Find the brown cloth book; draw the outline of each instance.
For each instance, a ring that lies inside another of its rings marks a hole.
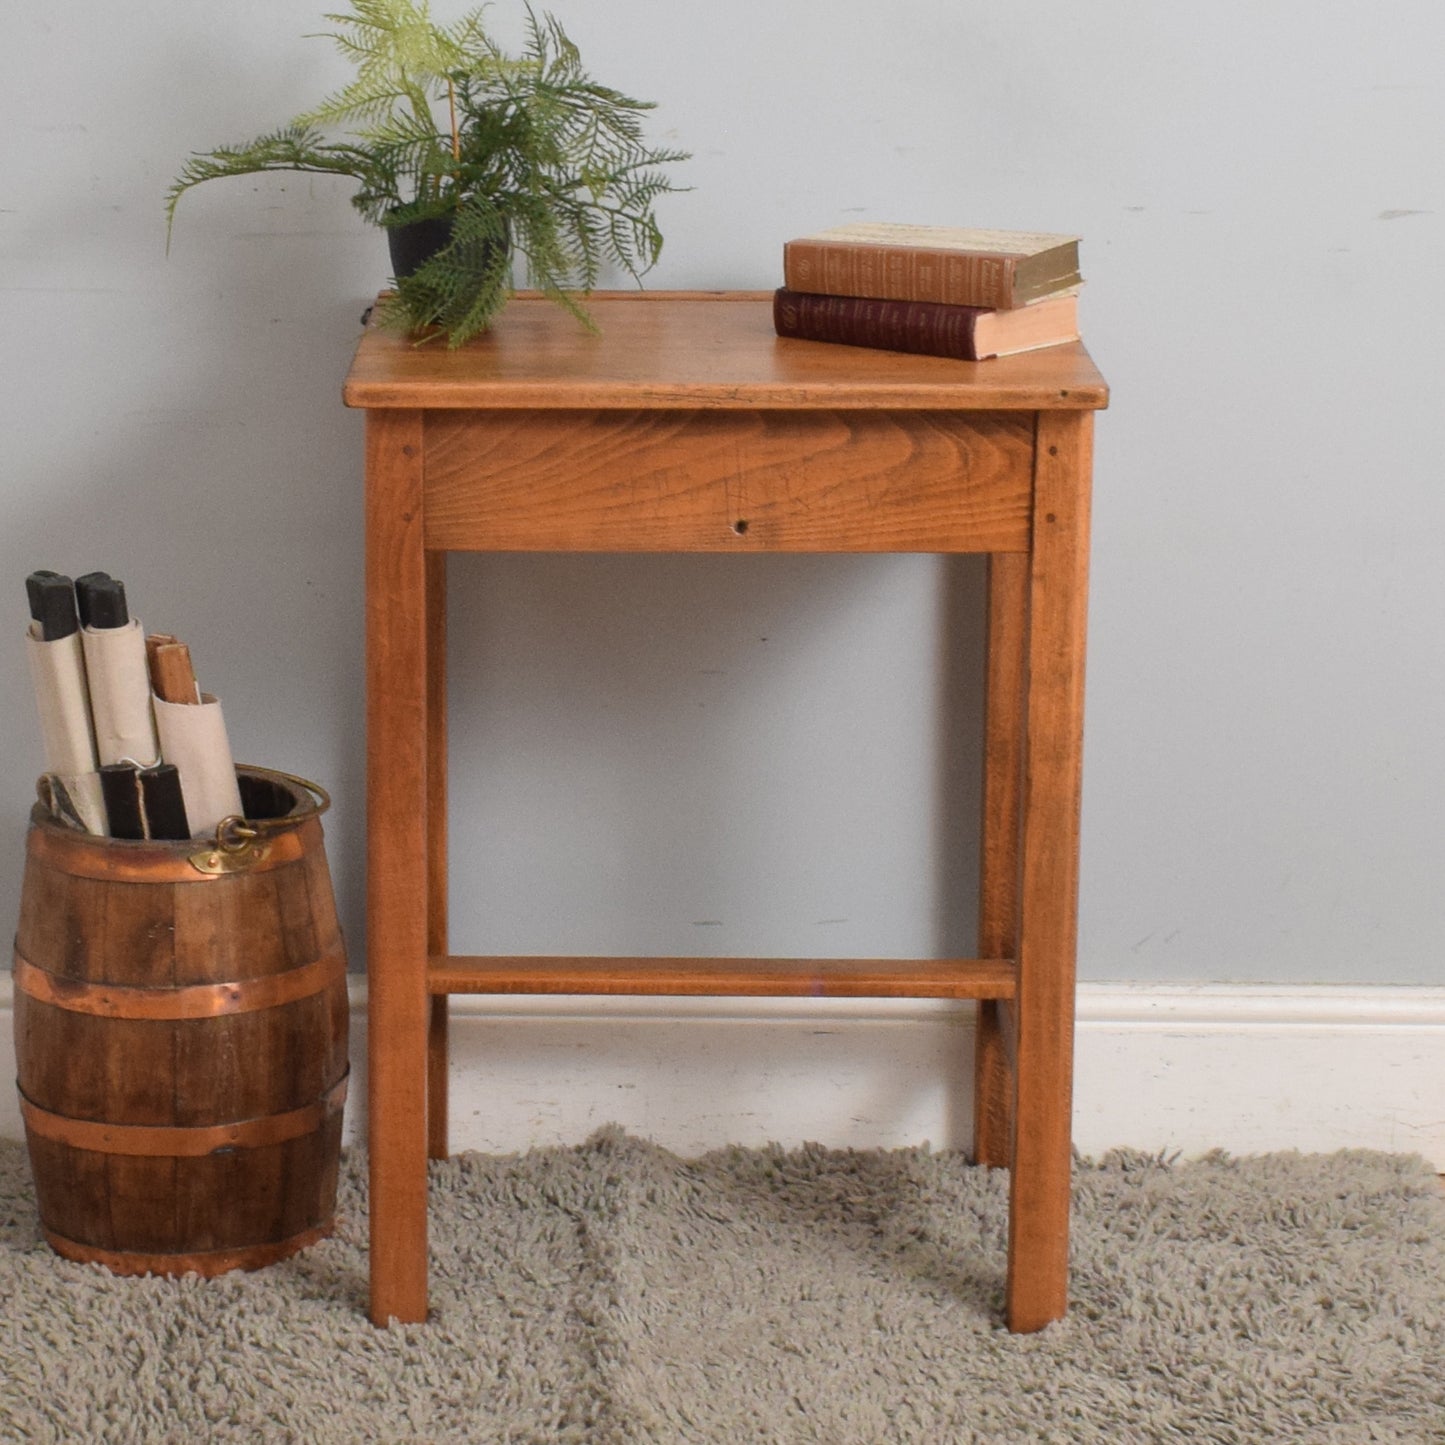
[[[786,288],[807,293],[932,302],[1009,309],[1079,284],[1078,237],[1058,234],[923,226],[881,222],[850,224],[784,243],[784,281]]]
[[[1038,349],[1079,339],[1077,295],[1070,293],[1006,311],[976,307],[812,294],[779,288],[774,294],[774,326],[779,336],[976,361]]]

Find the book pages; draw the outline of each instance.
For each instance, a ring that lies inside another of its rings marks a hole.
[[[827,242],[921,247],[1025,256],[1074,243],[1081,239],[1078,235],[919,225],[884,222],[854,222],[798,239],[804,243]]]
[[[159,747],[153,713],[144,632],[139,620],[133,618],[127,625],[113,628],[83,628],[81,634],[89,687],[97,755],[101,766],[128,760],[146,768],[159,762]]]
[[[193,837],[212,835],[221,819],[243,814],[233,759],[221,707],[215,697],[204,693],[200,704],[169,703],[156,697],[153,702],[162,755],[178,769],[187,820]]]

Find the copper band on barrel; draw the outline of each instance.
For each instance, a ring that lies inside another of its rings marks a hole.
[[[318,1130],[330,1116],[344,1108],[349,1075],[345,1075],[316,1102],[292,1111],[235,1122],[200,1126],[138,1125],[76,1119],[48,1112],[21,1094],[21,1113],[27,1129],[42,1138],[91,1152],[130,1156],[197,1157],[240,1149],[260,1148],[298,1138]]]
[[[339,953],[284,972],[252,979],[170,987],[154,987],[80,981],[56,975],[30,962],[16,951],[13,960],[14,987],[32,1000],[72,1012],[105,1018],[139,1020],[200,1020],[282,1006],[322,992],[346,978],[346,959]]]
[[[159,883],[209,883],[232,875],[200,872],[190,861],[191,854],[208,846],[205,838],[177,842],[133,842],[103,838],[54,825],[33,824],[28,833],[27,850],[31,860],[69,876],[109,882]],[[319,845],[321,834],[319,821],[313,816],[295,826],[265,836],[264,854],[245,867],[246,874],[263,872],[296,862]]]
[[[211,1277],[234,1270],[254,1270],[283,1259],[329,1236],[334,1230],[334,1216],[283,1240],[227,1249],[169,1254],[112,1250],[72,1240],[47,1228],[43,1229],[46,1240],[56,1252],[68,1259],[83,1263],[97,1263],[117,1275],[137,1275],[150,1274],[175,1277],[188,1273]]]

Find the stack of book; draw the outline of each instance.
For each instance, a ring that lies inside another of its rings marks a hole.
[[[774,293],[774,324],[779,336],[978,361],[1078,341],[1079,237],[1067,235],[858,222],[790,241],[784,247],[784,285]]]

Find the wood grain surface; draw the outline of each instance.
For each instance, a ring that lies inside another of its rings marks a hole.
[[[427,576],[422,540],[422,420],[419,412],[377,411],[367,416],[366,635],[368,792],[367,797],[368,978],[369,982],[368,1095],[372,1293],[373,1322],[425,1320],[427,1312],[426,1276],[427,1034],[430,1007],[425,980],[429,924]]]
[[[1010,1330],[1029,1333],[1062,1316],[1067,1308],[1076,943],[1092,427],[1089,414],[1048,413],[1040,415],[1033,551],[1031,555],[1022,853],[1018,924],[1014,1146],[1011,1169],[1008,1316]]]
[[[434,551],[426,553],[427,703],[426,793],[427,797],[428,956],[447,953],[449,916],[446,667],[447,647],[446,554]],[[448,1004],[445,996],[433,996],[428,1009],[427,1124],[429,1158],[442,1159],[448,1156]]]
[[[597,292],[586,301],[601,331],[593,335],[546,298],[522,296],[509,302],[489,332],[456,350],[370,326],[362,338],[342,394],[347,405],[366,408],[689,409],[983,409],[1098,408],[1107,404],[1107,387],[1082,346],[1074,344],[977,363],[781,338],[773,331],[771,293],[658,293]]]
[[[641,414],[603,411],[443,412],[428,414],[426,433],[426,546],[452,550],[812,552],[1007,552],[1027,549],[1032,479],[1033,416],[982,412],[963,419],[930,412],[715,412],[674,410]]]
[[[980,835],[980,871],[978,947],[982,955],[1016,957],[1020,858],[1020,834],[1029,569],[1027,557],[993,555],[988,560],[985,691],[984,770]],[[987,1000],[980,1004],[975,1039],[974,1155],[977,1162],[993,1167],[1008,1167],[1012,1157],[1014,1089],[1011,1064],[1013,1045],[1010,1014]]]
[[[432,993],[717,996],[886,997],[975,999],[1012,997],[1014,990],[1014,966],[1010,960],[938,959],[795,959],[620,957],[453,957],[434,958],[428,971]]]

